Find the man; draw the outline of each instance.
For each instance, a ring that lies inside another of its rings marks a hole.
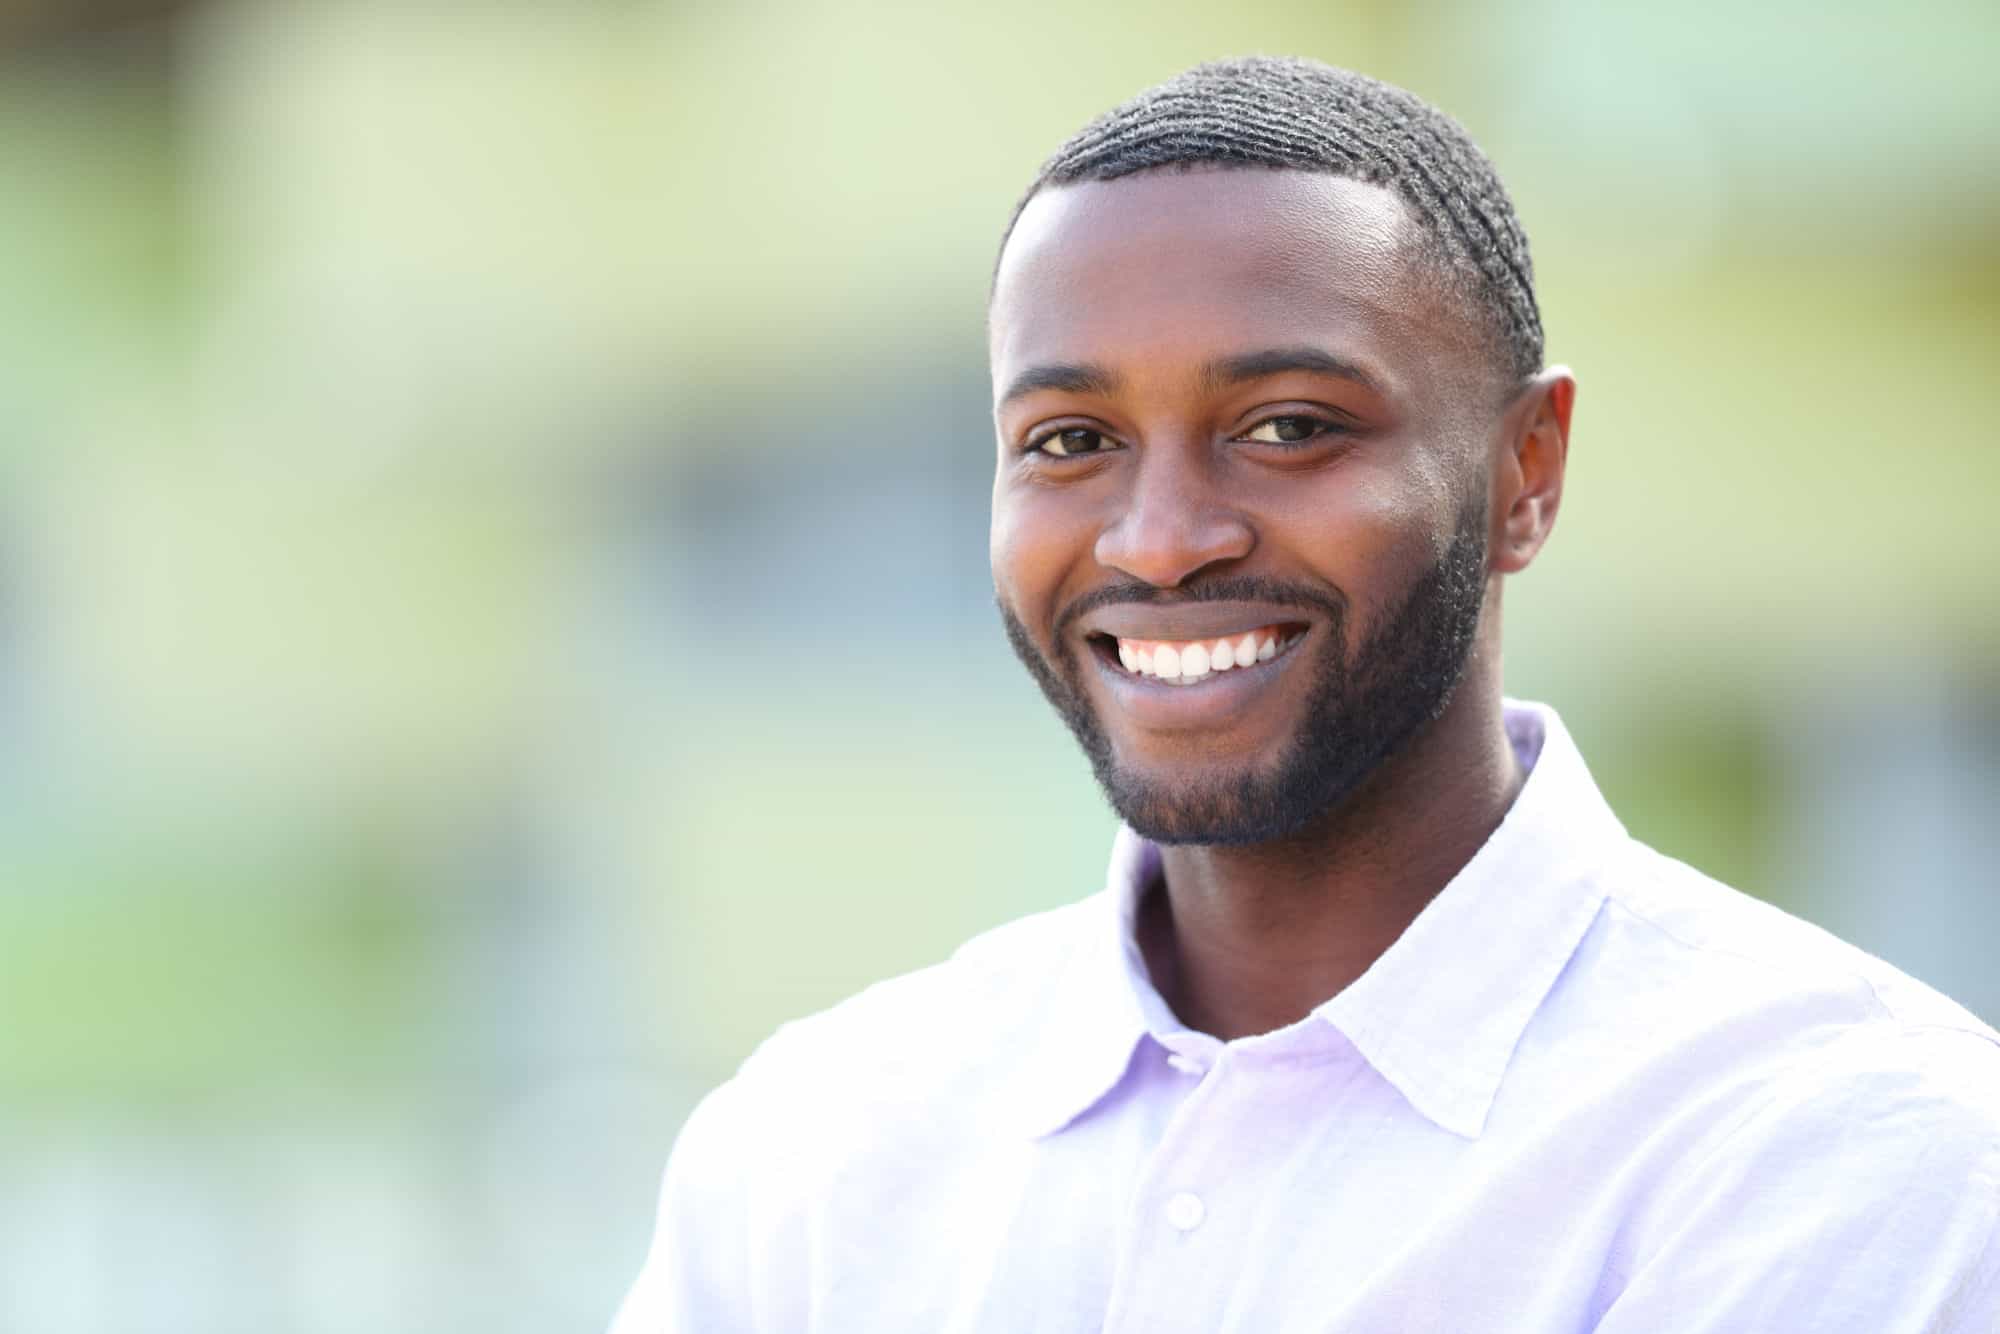
[[[1545,366],[1526,241],[1493,169],[1454,122],[1407,93],[1311,62],[1256,59],[1199,67],[1107,114],[1056,153],[1016,214],[994,275],[990,335],[998,441],[990,554],[1009,640],[1081,743],[1124,826],[1102,895],[986,934],[947,961],[780,1031],[693,1114],[668,1166],[656,1244],[618,1330],[985,1331],[1985,1331],[2000,1329],[2000,1038],[1960,1008],[1870,957],[1636,844],[1615,821],[1553,711],[1502,699],[1501,590],[1546,541],[1560,505],[1575,381]]]

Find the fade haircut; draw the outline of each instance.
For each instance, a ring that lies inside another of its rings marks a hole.
[[[1542,369],[1543,339],[1527,239],[1496,170],[1456,120],[1407,91],[1358,74],[1302,58],[1250,57],[1202,64],[1141,93],[1084,126],[1050,157],[1013,211],[1001,249],[1027,203],[1045,188],[1164,170],[1190,170],[1202,166],[1304,170],[1356,179],[1388,188],[1404,202],[1422,231],[1424,251],[1453,289],[1488,327],[1502,371],[1523,382]]]

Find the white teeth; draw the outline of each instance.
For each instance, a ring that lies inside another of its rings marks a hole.
[[[1155,642],[1149,646],[1135,646],[1142,641],[1117,641],[1117,655],[1125,670],[1137,675],[1156,677],[1166,684],[1193,685],[1211,674],[1269,661],[1298,642],[1306,632],[1295,630],[1286,634],[1250,632],[1234,642],[1222,638],[1209,643],[1192,642],[1178,647]]]
[[[1193,684],[1214,673],[1269,661],[1303,637],[1303,630],[1281,636],[1275,633],[1263,639],[1253,631],[1234,643],[1221,638],[1211,643],[1189,643],[1180,647],[1156,643],[1149,647],[1135,647],[1133,643],[1121,640],[1117,644],[1117,656],[1127,672],[1156,677],[1169,684]]]

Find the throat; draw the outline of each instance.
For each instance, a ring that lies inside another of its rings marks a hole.
[[[1296,1023],[1360,978],[1475,855],[1504,818],[1524,776],[1502,731],[1494,729],[1498,748],[1490,766],[1458,754],[1458,765],[1439,765],[1420,756],[1398,757],[1325,824],[1284,842],[1243,846],[1172,845],[1161,848],[1161,878],[1141,897],[1135,923],[1139,947],[1160,995],[1184,1024],[1225,1041],[1268,1032]],[[1401,781],[1414,775],[1429,775],[1424,784]],[[1428,793],[1429,801],[1412,799],[1412,791]]]
[[[1360,977],[1422,906],[1392,916],[1316,910],[1286,894],[1257,894],[1252,901],[1223,904],[1206,894],[1172,893],[1163,882],[1144,895],[1136,924],[1139,947],[1157,991],[1179,1020],[1193,1030],[1227,1041],[1274,1031],[1297,1023]]]

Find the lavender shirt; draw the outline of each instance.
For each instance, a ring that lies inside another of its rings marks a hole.
[[[1624,834],[1553,711],[1510,703],[1508,731],[1532,774],[1499,830],[1364,976],[1290,1028],[1226,1043],[1182,1027],[1149,982],[1130,930],[1137,896],[1158,871],[1157,850],[1121,832],[1103,894],[987,933],[938,966],[885,983],[775,1035],[692,1115],[668,1164],[654,1246],[614,1332],[1135,1331],[1347,1332],[1596,1331],[1606,1334],[2000,1332],[2000,1039],[1971,1014],[1870,956],[1648,849]]]

